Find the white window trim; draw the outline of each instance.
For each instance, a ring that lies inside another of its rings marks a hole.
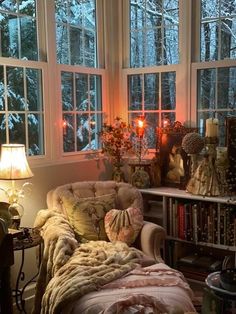
[[[128,118],[128,88],[127,81],[128,75],[134,74],[155,73],[169,72],[172,71],[176,72],[176,120],[181,122],[190,124],[190,83],[190,71],[191,49],[191,10],[192,6],[191,1],[179,0],[179,10],[180,14],[179,19],[179,47],[180,53],[179,64],[171,65],[165,65],[141,68],[127,68],[129,63],[129,14],[127,14],[127,8],[129,8],[129,0],[123,0],[123,27],[122,32],[124,40],[123,49],[123,66],[121,79],[122,93],[122,97],[121,102],[127,105],[122,107],[124,117]]]

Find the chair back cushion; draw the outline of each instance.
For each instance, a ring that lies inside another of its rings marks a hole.
[[[126,209],[129,207],[140,208],[143,212],[143,202],[141,192],[135,187],[128,183],[111,181],[84,181],[82,182],[77,182],[63,185],[56,188],[48,192],[47,197],[47,205],[49,209],[53,209],[59,212],[63,213],[68,217],[64,204],[62,196],[68,191],[78,200],[80,198],[96,197],[102,195],[115,194],[115,208],[120,209]]]

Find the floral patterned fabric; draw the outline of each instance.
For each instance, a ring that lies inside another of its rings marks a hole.
[[[143,225],[143,214],[139,208],[130,207],[124,210],[113,209],[108,212],[105,216],[105,230],[109,239],[111,242],[120,241],[124,242],[130,245],[134,242],[140,231]]]
[[[77,198],[71,194],[67,193],[62,196],[63,205],[67,213],[69,221],[75,231],[81,239],[92,240],[107,240],[107,237],[104,226],[104,218],[106,213],[115,206],[115,194],[111,194],[95,197],[81,198]]]

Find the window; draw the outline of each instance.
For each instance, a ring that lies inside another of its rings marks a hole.
[[[55,9],[57,49],[57,59],[58,63],[76,65],[74,64],[90,67],[97,67],[96,50],[97,45],[96,40],[96,3],[94,0],[72,1],[65,1],[57,0],[55,3]]]
[[[175,91],[175,72],[164,72],[162,73],[146,73],[139,75],[128,75],[128,81],[129,99],[128,103],[129,117],[129,121],[135,121],[136,116],[145,115],[145,119],[148,126],[146,133],[149,148],[155,148],[156,142],[156,127],[161,124],[158,122],[168,119],[171,121],[175,121],[176,94]]]
[[[178,0],[163,0],[159,1],[147,0],[131,0],[130,3],[130,67],[138,67],[168,64],[174,64],[179,62],[178,47],[179,13]]]
[[[0,27],[1,31],[0,52],[0,56],[5,57],[11,57],[21,59],[35,60],[39,60],[38,46],[37,37],[37,17],[36,2],[35,0],[23,1],[16,0],[14,1],[4,0],[0,2]]]
[[[103,50],[98,44],[98,37],[102,38],[102,25],[97,33],[97,24],[101,25],[101,11],[97,15],[97,6],[102,8],[102,1],[90,0],[77,1],[63,0],[50,1],[36,0],[2,0],[0,4],[0,127],[1,131],[0,138],[1,143],[25,143],[27,155],[48,159],[53,155],[57,157],[99,149],[98,133],[101,129],[102,121],[104,94],[103,86],[105,70],[99,67],[103,64]],[[51,151],[50,141],[56,137],[57,140]],[[56,123],[60,128],[52,128]],[[99,57],[97,52],[99,46]]]
[[[234,0],[202,0],[201,3],[201,61],[218,60],[222,60],[226,58],[235,59],[236,57],[236,40],[235,36],[236,26],[236,8]]]
[[[235,116],[236,104],[236,64],[235,60],[236,56],[236,42],[235,38],[236,24],[236,12],[235,1],[221,1],[201,0],[200,12],[200,49],[199,53],[201,62],[193,64],[193,72],[197,79],[196,107],[197,115],[197,122],[201,136],[205,136],[205,121],[209,118],[217,118],[219,121],[219,146],[225,146],[225,118],[229,116]]]
[[[0,139],[1,143],[9,142],[12,143],[22,143],[26,145],[28,154],[31,155],[43,155],[44,153],[43,131],[44,111],[43,113],[42,91],[41,87],[42,83],[42,73],[41,69],[37,69],[17,66],[0,66],[0,124],[1,134]]]
[[[45,155],[44,130],[44,108],[43,85],[43,75],[44,65],[40,62],[41,56],[39,53],[40,49],[38,39],[39,35],[37,27],[38,22],[37,9],[38,11],[37,2],[33,0],[23,1],[0,1],[0,33],[1,37],[0,44],[0,130],[1,128],[0,142],[4,143],[8,142],[25,144],[28,156]]]
[[[63,1],[56,1],[55,9],[56,23],[57,58],[58,68],[60,72],[61,80],[62,119],[63,121],[63,152],[67,154],[94,150],[99,148],[99,141],[98,134],[102,126],[103,101],[102,94],[102,78],[104,71],[95,69],[98,65],[97,48],[96,1],[92,0],[84,0],[79,2]],[[65,70],[66,66],[60,66],[60,64],[69,65],[73,66]]]
[[[63,121],[64,152],[70,152],[91,150],[98,149],[98,131],[101,130],[102,120],[102,108],[101,87],[102,81],[100,75],[87,74],[83,73],[62,72],[61,76],[62,84]]]
[[[156,142],[156,128],[163,125],[163,121],[167,118],[173,122],[176,120],[176,76],[179,59],[179,1],[175,0],[168,1],[164,0],[155,1],[151,0],[129,0],[130,40],[130,70],[123,70],[127,73],[128,91],[128,111],[129,121],[132,123],[137,115],[144,115],[148,128],[146,128],[146,136],[149,148],[155,148]],[[138,69],[131,68],[141,68],[137,75]]]

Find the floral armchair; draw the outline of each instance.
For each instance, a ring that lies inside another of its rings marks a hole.
[[[127,183],[121,182],[118,183],[114,181],[85,181],[83,182],[78,182],[62,185],[48,192],[47,197],[47,204],[49,209],[53,209],[66,215],[67,217],[67,212],[65,208],[65,197],[61,197],[67,192],[71,192],[76,198],[85,198],[98,197],[103,195],[116,194],[116,208],[123,210],[132,207],[137,207],[143,210],[143,202],[141,193],[138,189]],[[143,251],[148,256],[154,258],[158,262],[163,262],[160,251],[161,246],[165,238],[165,230],[160,226],[153,223],[144,221],[143,226],[134,244],[135,247]]]

